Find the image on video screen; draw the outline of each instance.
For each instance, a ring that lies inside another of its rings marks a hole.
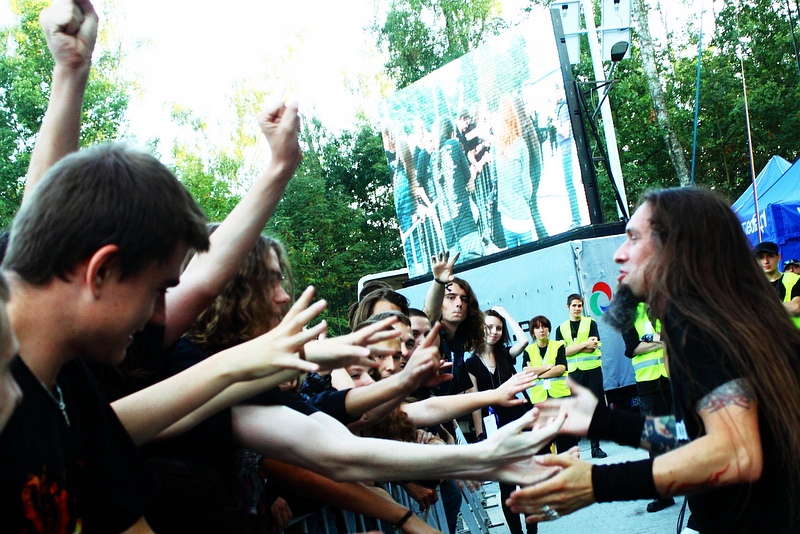
[[[392,179],[398,222],[410,278],[430,273],[430,256],[444,250],[461,253],[460,263],[516,247],[587,224],[589,217],[549,13],[543,12],[401,90],[383,102],[380,111],[382,137]]]

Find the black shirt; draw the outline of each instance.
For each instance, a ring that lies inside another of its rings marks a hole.
[[[495,357],[496,361],[496,366],[494,372],[490,372],[478,355],[473,355],[465,361],[465,365],[466,371],[475,377],[478,391],[485,391],[495,389],[501,385],[512,376],[507,376],[500,370],[504,367],[498,359],[505,358],[510,366],[513,370],[514,360],[511,356],[507,347],[501,347],[497,352]],[[528,402],[522,405],[507,407],[496,405],[492,405],[491,407],[497,417],[497,426],[501,427],[517,419],[532,407]],[[489,413],[484,409],[483,417]]]
[[[777,445],[774,437],[765,424],[763,414],[759,412],[759,428],[762,442],[763,470],[760,480],[752,484],[737,484],[689,496],[689,506],[701,532],[790,532],[790,517],[797,503],[791,502],[785,487],[785,473],[777,463]],[[677,420],[684,420],[689,438],[693,440],[705,434],[702,422],[694,408],[699,400],[718,387],[741,376],[716,342],[692,325],[673,315],[669,315],[663,326],[670,340],[669,371]]]
[[[0,436],[0,515],[3,532],[118,532],[128,529],[141,517],[158,489],[157,483],[147,469],[135,446],[114,412],[99,391],[96,383],[83,361],[76,360],[64,365],[57,377],[70,422],[68,426],[58,405],[21,359],[17,357],[11,364],[11,370],[25,396]]]
[[[783,283],[783,274],[776,280],[771,282],[777,293],[781,302],[784,301],[786,294],[786,289]],[[790,300],[800,296],[800,283],[796,283],[792,289],[791,296]]]

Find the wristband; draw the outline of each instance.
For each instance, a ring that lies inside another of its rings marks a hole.
[[[413,514],[413,511],[409,509],[403,517],[394,525],[393,530],[399,531],[403,528],[402,527]]]
[[[587,434],[590,439],[599,440],[610,440],[622,445],[636,447],[640,446],[645,417],[638,414],[627,413],[602,406],[598,403],[591,420]]]
[[[449,284],[448,282],[444,282],[434,277],[434,281],[439,284],[445,286]]]
[[[652,472],[653,458],[639,461],[605,465],[596,464],[592,466],[591,475],[595,501],[599,503],[606,502],[658,498],[659,496],[656,490]]]

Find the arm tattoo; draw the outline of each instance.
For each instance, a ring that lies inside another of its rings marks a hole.
[[[676,421],[673,415],[665,416],[647,417],[642,431],[641,440],[642,447],[657,454],[662,454],[678,447],[680,444],[675,431]]]
[[[706,411],[713,413],[723,409],[729,406],[736,406],[745,409],[749,409],[752,405],[755,398],[755,394],[751,386],[747,380],[743,378],[739,378],[728,382],[719,386],[699,400],[695,407],[697,412]]]

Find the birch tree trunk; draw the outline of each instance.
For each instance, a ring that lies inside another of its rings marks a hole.
[[[655,48],[650,33],[648,19],[648,10],[645,0],[633,0],[633,16],[638,34],[643,66],[657,121],[673,167],[679,180],[680,186],[688,186],[690,182],[690,176],[683,148],[671,124],[668,113],[656,63],[656,57]]]

